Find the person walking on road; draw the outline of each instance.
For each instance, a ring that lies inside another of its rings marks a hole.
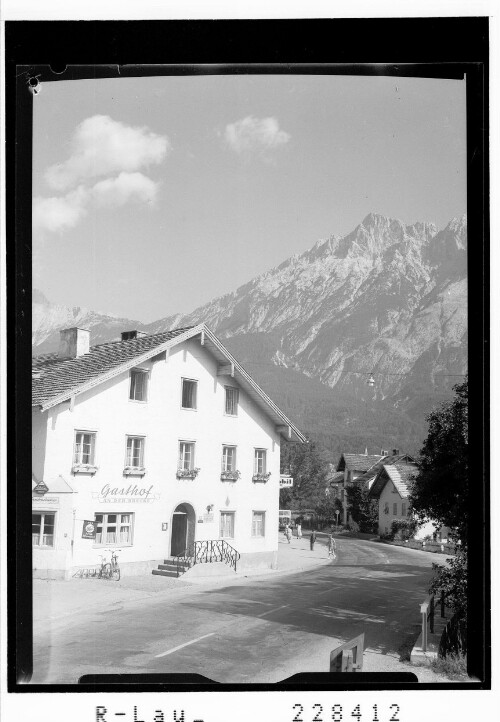
[[[335,559],[336,557],[336,543],[331,533],[328,536],[328,557],[331,558]]]
[[[312,552],[314,549],[314,543],[315,545],[317,535],[315,530],[313,528],[310,537],[310,548]]]
[[[285,530],[285,536],[288,542],[288,544],[290,544],[292,535],[291,529],[289,525],[287,523]]]
[[[302,532],[301,523],[299,522],[296,527],[297,534],[297,538],[300,539],[302,538]]]

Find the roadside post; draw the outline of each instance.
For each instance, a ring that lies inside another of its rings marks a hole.
[[[336,531],[338,534],[338,529],[339,515],[340,513],[338,509],[337,508],[335,512],[336,516]]]

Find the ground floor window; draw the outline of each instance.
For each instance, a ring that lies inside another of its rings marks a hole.
[[[49,513],[41,512],[41,513],[32,513],[32,543],[34,547],[54,547],[54,537],[55,513]]]
[[[252,537],[263,537],[265,534],[265,512],[259,511],[252,511]]]
[[[96,530],[95,545],[132,545],[133,520],[134,514],[130,513],[124,514],[95,514]]]
[[[234,530],[235,512],[221,512],[220,521],[220,537],[234,539]]]

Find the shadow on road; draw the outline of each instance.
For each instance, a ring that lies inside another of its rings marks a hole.
[[[426,596],[432,570],[409,564],[396,564],[354,565],[332,565],[270,581],[262,580],[258,586],[229,586],[204,592],[203,596],[181,602],[187,611],[193,609],[222,612],[237,617],[257,618],[266,610],[276,609],[265,618],[267,622],[301,632],[346,640],[364,632],[366,648],[382,654],[397,654],[402,661],[409,657],[408,649],[418,635],[419,606]]]

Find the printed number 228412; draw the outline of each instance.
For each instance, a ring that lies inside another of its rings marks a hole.
[[[354,720],[357,722],[403,722],[399,716],[400,708],[398,704],[394,704],[390,705],[388,710],[379,709],[377,704],[362,709],[360,704],[356,705],[353,709],[348,709],[339,704],[335,704],[327,707],[320,704],[313,704],[309,712],[305,710],[304,706],[298,703],[292,706],[295,714],[291,722],[348,722]]]

